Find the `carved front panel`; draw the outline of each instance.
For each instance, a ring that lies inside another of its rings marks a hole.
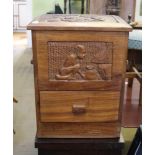
[[[49,80],[100,80],[110,80],[112,75],[112,50],[113,44],[109,42],[48,42],[48,56],[49,64],[48,68],[49,72]]]

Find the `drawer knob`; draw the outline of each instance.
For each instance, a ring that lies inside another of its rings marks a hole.
[[[85,105],[81,105],[75,104],[72,106],[72,110],[73,114],[82,114],[86,113],[86,106]]]

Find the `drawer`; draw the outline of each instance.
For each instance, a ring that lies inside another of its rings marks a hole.
[[[119,104],[120,92],[117,92],[91,91],[42,91],[40,93],[40,116],[41,122],[109,122],[118,120],[119,108]]]

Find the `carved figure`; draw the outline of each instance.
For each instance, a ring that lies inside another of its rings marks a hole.
[[[58,80],[76,80],[80,79],[87,80],[107,80],[111,79],[111,69],[112,57],[110,52],[111,51],[107,52],[108,47],[106,46],[108,45],[102,46],[102,50],[99,50],[97,51],[89,57],[85,59],[84,59],[86,55],[86,50],[84,45],[78,45],[72,50],[76,50],[72,52],[74,53],[69,54],[65,60],[62,67],[57,71],[59,72],[55,75],[55,79]],[[87,53],[87,56],[90,56],[90,53]]]
[[[75,79],[76,72],[77,73],[79,73],[80,65],[80,63],[78,63],[78,59],[83,59],[85,57],[86,53],[85,49],[83,45],[79,45],[76,47],[80,50],[75,54],[74,53],[69,55],[66,59],[64,63],[62,68],[59,70],[59,74],[56,75],[56,79],[61,80],[71,80]]]
[[[106,47],[104,50],[100,51],[95,55],[94,56],[92,60],[90,61],[93,63],[97,65],[97,69],[99,74],[103,80],[107,80],[107,73],[110,68],[108,68],[106,67],[108,62],[110,62],[111,59],[109,53],[106,52]]]
[[[86,67],[87,71],[84,73],[83,73],[79,71],[80,74],[84,80],[98,80],[99,79],[99,75],[95,68],[93,67],[95,66],[90,65],[92,66],[88,66]]]

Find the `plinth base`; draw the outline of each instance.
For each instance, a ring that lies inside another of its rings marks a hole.
[[[122,137],[118,140],[118,139],[78,139],[71,138],[73,139],[62,139],[48,138],[44,139],[40,138],[36,138],[35,143],[35,147],[38,148],[38,155],[120,155],[122,154],[122,150],[124,145],[124,141]]]

